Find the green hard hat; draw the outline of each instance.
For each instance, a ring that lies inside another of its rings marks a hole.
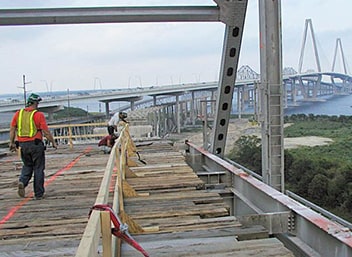
[[[31,93],[27,99],[27,105],[30,105],[36,102],[40,102],[42,99],[40,96],[34,93],[32,93],[32,95]]]

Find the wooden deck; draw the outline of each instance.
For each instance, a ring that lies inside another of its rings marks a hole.
[[[127,178],[127,182],[140,196],[124,198],[125,212],[146,231],[133,236],[147,251],[152,256],[294,256],[276,238],[269,238],[267,231],[261,226],[244,227],[230,214],[230,208],[219,194],[213,191],[203,189],[203,182],[186,163],[183,155],[167,143],[155,142],[151,145],[138,147],[142,158],[148,164],[129,168],[137,177]],[[108,158],[94,145],[79,145],[71,149],[61,146],[56,150],[51,149],[47,150],[46,187],[46,198],[40,201],[32,200],[31,186],[27,188],[27,198],[18,198],[17,193],[17,182],[20,171],[20,163],[16,154],[10,154],[0,159],[0,248],[1,256],[74,256],[87,221],[89,211],[95,200]],[[143,256],[128,245],[123,245],[122,256]]]

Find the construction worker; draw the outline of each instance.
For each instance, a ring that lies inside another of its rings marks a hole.
[[[44,187],[45,152],[46,147],[43,142],[43,135],[51,142],[53,147],[58,148],[51,133],[48,128],[44,114],[37,110],[39,102],[42,100],[39,95],[32,93],[27,100],[25,108],[17,111],[13,116],[10,127],[10,140],[9,147],[12,152],[19,148],[23,165],[19,179],[18,186],[18,195],[21,197],[25,197],[25,188],[28,184],[34,172],[34,181],[33,186],[35,199],[39,200],[43,199],[45,190]]]
[[[115,131],[119,132],[118,126],[121,126],[118,124],[122,122],[125,123],[129,123],[125,120],[127,117],[127,113],[125,112],[118,112],[120,113],[115,113],[111,118],[108,123],[108,128],[107,126],[108,134],[110,135],[114,133]]]
[[[108,135],[106,136],[99,141],[98,146],[101,147],[102,147],[104,154],[109,153],[110,153],[111,149],[114,145],[117,138],[116,134],[112,133],[114,134]]]

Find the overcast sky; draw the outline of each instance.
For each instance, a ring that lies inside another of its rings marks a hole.
[[[136,23],[122,24],[111,24],[19,26],[0,27],[0,94],[13,93],[23,93],[22,76],[26,76],[28,92],[37,92],[75,90],[111,89],[116,88],[159,86],[180,83],[210,81],[218,80],[225,25],[221,23]],[[336,38],[341,38],[344,52],[349,66],[352,59],[352,23],[351,16],[352,0],[282,0],[283,66],[298,69],[298,64],[304,29],[305,19],[312,18],[322,69],[331,70]],[[170,0],[154,1],[140,0],[136,1],[102,0],[67,1],[37,0],[0,0],[0,8],[63,7],[149,5],[214,5],[212,0]],[[258,0],[249,0],[239,65],[249,65],[259,73],[259,49],[258,38],[259,32],[258,9]],[[311,38],[308,36],[303,69],[316,69]],[[342,73],[342,63],[340,57],[335,70]],[[348,66],[350,73],[352,67]]]

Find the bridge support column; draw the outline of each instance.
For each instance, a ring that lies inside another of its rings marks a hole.
[[[158,127],[159,122],[158,122],[160,119],[160,110],[155,110],[153,113],[153,136],[159,136]]]
[[[237,89],[237,104],[238,118],[240,119],[242,118],[242,114],[244,109],[244,100],[245,102],[244,95],[244,86],[239,86]]]
[[[165,135],[170,132],[169,125],[170,110],[170,106],[168,104],[164,109],[164,132],[163,134]]]
[[[131,111],[135,110],[135,102],[136,101],[132,100],[131,99],[130,104]]]
[[[177,133],[180,134],[181,132],[180,116],[180,106],[179,95],[176,95],[176,102],[175,109],[176,119]]]
[[[296,80],[294,79],[292,80],[291,91],[291,96],[293,104],[296,105],[297,103],[297,93]]]
[[[191,122],[194,127],[195,123],[195,93],[193,90],[191,93],[190,109],[190,116]]]
[[[105,102],[105,108],[106,118],[110,118],[110,117],[109,102]]]
[[[190,122],[189,123],[190,119],[190,112],[188,102],[190,101],[186,100],[183,103],[183,108],[182,108],[184,116],[183,125],[187,124],[187,126]]]
[[[216,94],[215,94],[216,92],[212,90],[211,93],[211,116],[215,116],[214,115],[216,111]]]
[[[254,117],[255,121],[259,122],[259,116],[258,118],[259,114],[258,109],[259,104],[258,100],[259,101],[258,97],[259,91],[259,87],[258,82],[254,82]]]
[[[53,112],[48,112],[48,121],[53,121],[54,120],[53,116]]]

